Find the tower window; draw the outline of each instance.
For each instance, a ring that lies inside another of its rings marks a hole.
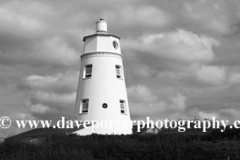
[[[115,41],[113,41],[113,45],[114,49],[118,49],[118,43]]]
[[[116,70],[116,76],[117,78],[121,78],[121,66],[119,65],[117,65],[115,66]]]
[[[92,64],[88,65],[85,66],[85,71],[84,78],[91,78],[92,74]]]
[[[88,112],[89,100],[90,99],[83,99],[82,102],[82,113],[87,113]]]
[[[126,109],[125,105],[125,101],[124,100],[120,100],[120,109],[121,113],[124,113],[122,114],[126,113],[126,110],[125,107]]]

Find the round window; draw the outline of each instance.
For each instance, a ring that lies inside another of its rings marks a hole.
[[[118,45],[117,41],[113,41],[113,47],[116,49],[118,49]]]
[[[108,107],[109,106],[105,103],[103,103],[102,106],[104,109]]]

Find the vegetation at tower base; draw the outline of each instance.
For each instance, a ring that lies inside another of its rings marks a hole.
[[[192,134],[173,132],[161,132],[158,134],[148,134],[142,135],[138,134],[123,136],[125,135],[96,135],[84,136],[68,135],[70,136],[62,135],[49,137],[40,143],[30,143],[23,139],[19,139],[10,138],[0,144],[0,160],[56,160],[95,159],[103,159],[116,160],[121,159],[142,160],[146,159],[177,160],[227,160],[227,159],[234,160],[240,160],[240,130],[229,129],[222,133],[218,130],[214,130],[210,133],[206,134]]]

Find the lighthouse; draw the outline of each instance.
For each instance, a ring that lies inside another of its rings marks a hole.
[[[120,37],[113,34],[107,33],[107,23],[104,19],[100,19],[100,20],[96,22],[96,33],[83,37],[84,45],[84,50],[81,56],[81,61],[75,107],[74,113],[74,117],[82,122],[87,121],[94,122],[92,127],[94,127],[93,133],[100,134],[132,134],[132,128],[129,109],[124,73],[123,64],[123,57],[121,53],[120,41]]]

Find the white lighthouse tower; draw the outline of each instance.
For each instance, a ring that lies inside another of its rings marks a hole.
[[[120,37],[114,35],[107,32],[107,22],[101,18],[100,20],[96,22],[96,33],[88,36],[84,36],[83,41],[85,42],[83,55],[82,53],[81,58],[81,63],[79,79],[76,100],[74,117],[78,120],[87,121],[97,121],[99,124],[99,126],[96,125],[94,129],[94,133],[101,134],[132,134],[132,128],[127,95],[125,81],[120,44]]]

